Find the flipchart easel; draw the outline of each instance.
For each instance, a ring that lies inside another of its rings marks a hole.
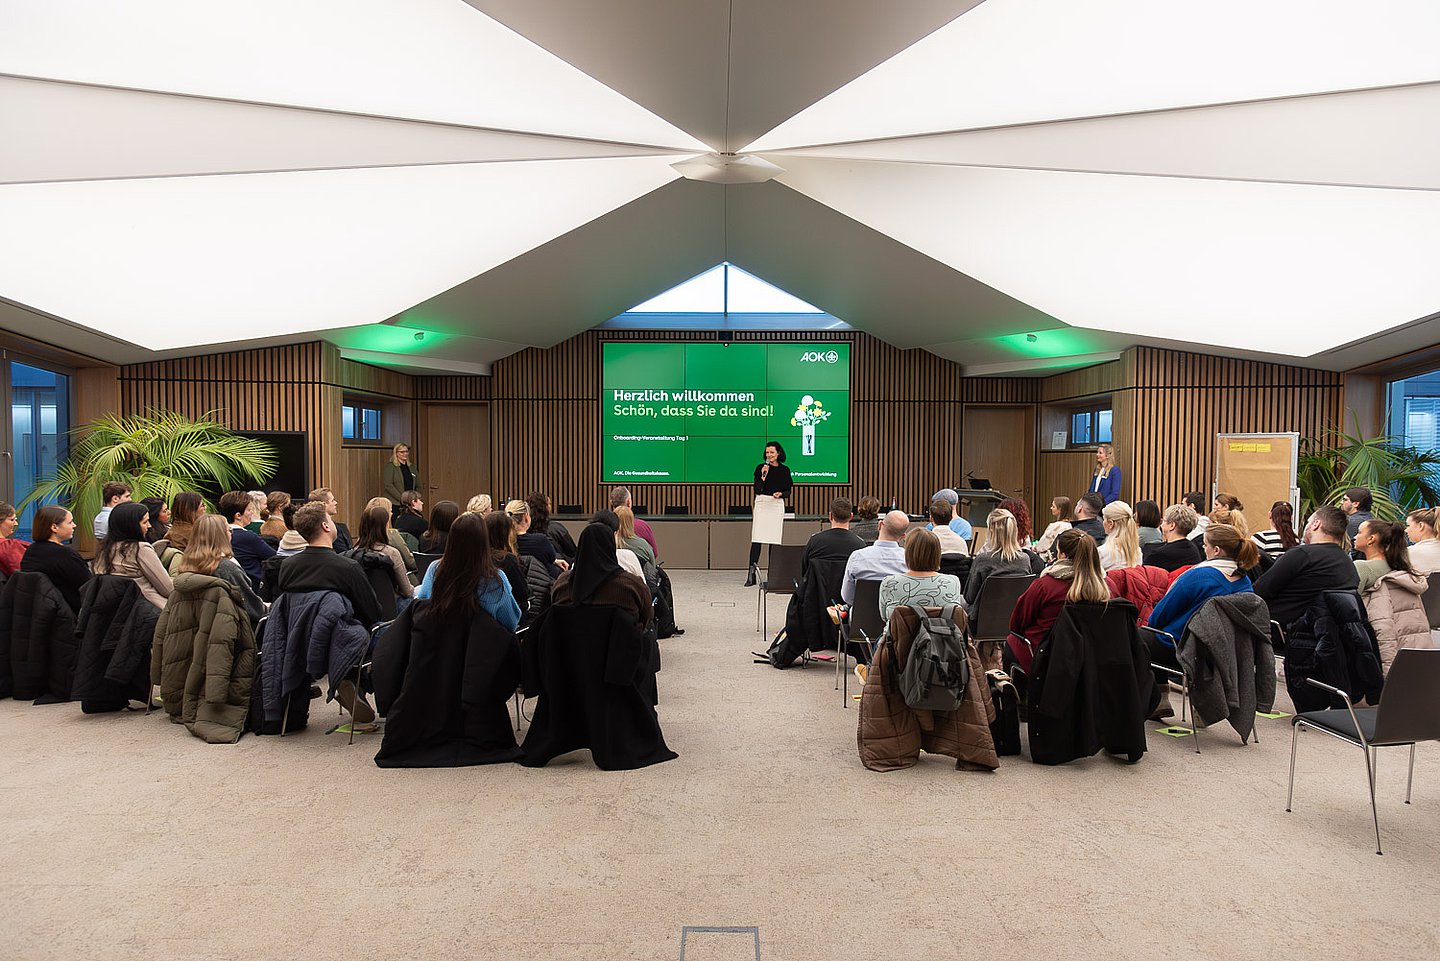
[[[1252,527],[1259,530],[1269,527],[1268,515],[1272,504],[1277,501],[1289,501],[1295,520],[1299,522],[1300,492],[1298,486],[1298,460],[1300,434],[1288,433],[1216,434],[1215,476],[1211,496],[1223,491],[1239,498]]]

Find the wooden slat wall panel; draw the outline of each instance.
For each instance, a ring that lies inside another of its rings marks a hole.
[[[1049,403],[1096,394],[1108,393],[1129,386],[1134,381],[1127,376],[1127,367],[1123,360],[1117,360],[1051,376],[1041,381],[1041,401]]]
[[[450,376],[418,376],[413,378],[415,399],[421,401],[442,401],[447,402],[486,401],[492,398],[492,376],[452,375]]]

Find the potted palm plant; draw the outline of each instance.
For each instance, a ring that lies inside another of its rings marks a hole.
[[[236,435],[217,420],[215,411],[195,420],[171,411],[151,411],[139,416],[108,415],[77,428],[68,458],[50,478],[33,489],[20,505],[21,510],[35,502],[56,502],[68,506],[78,520],[93,517],[101,508],[101,488],[109,481],[129,483],[135,500],[156,496],[170,502],[177,493],[188,490],[200,492],[237,489],[264,482],[274,475],[279,462],[273,446],[263,441]]]
[[[1373,499],[1372,513],[1379,519],[1397,520],[1410,510],[1440,504],[1437,486],[1440,482],[1440,454],[1398,444],[1388,436],[1364,437],[1356,417],[1353,434],[1335,428],[1318,438],[1306,438],[1302,441],[1298,470],[1302,516],[1307,516],[1319,505],[1337,505],[1346,490],[1354,486],[1370,489]]]

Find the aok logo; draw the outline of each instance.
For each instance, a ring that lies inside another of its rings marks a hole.
[[[801,355],[801,363],[813,363],[817,362],[821,363],[832,364],[838,362],[839,356],[838,352],[833,349],[825,352],[815,351],[808,351]]]

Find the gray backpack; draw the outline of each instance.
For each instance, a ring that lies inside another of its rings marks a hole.
[[[900,691],[907,705],[915,710],[954,711],[962,702],[971,677],[964,632],[953,620],[955,605],[946,605],[936,617],[929,616],[923,607],[908,605],[918,619],[907,661],[898,676]]]

